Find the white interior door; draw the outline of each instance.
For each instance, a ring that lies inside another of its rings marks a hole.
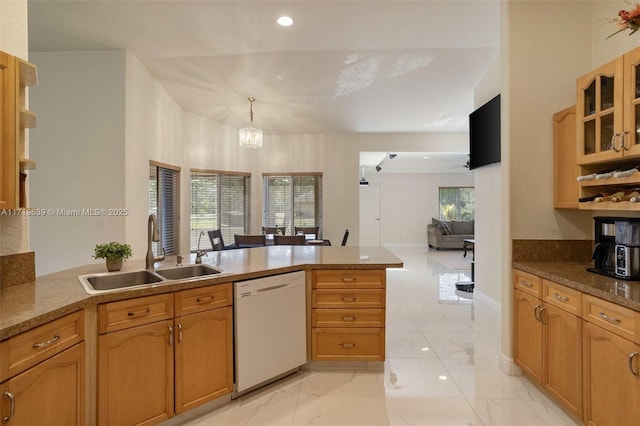
[[[377,185],[360,185],[359,208],[360,213],[359,224],[360,246],[380,246],[380,227],[381,223],[380,212],[380,187]]]

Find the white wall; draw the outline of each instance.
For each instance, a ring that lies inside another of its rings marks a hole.
[[[553,207],[553,186],[552,113],[575,103],[575,78],[591,70],[591,31],[592,19],[591,8],[580,1],[547,2],[541,1],[510,1],[503,4],[502,25],[502,74],[503,122],[507,123],[502,132],[503,151],[502,180],[509,185],[505,215],[510,230],[503,233],[501,294],[502,308],[502,352],[507,359],[512,357],[512,328],[511,239],[590,239],[592,232],[591,212],[557,211]]]
[[[474,186],[474,179],[471,173],[416,174],[378,173],[368,177],[369,185],[380,185],[380,237],[382,246],[408,246],[427,247],[427,225],[431,223],[431,218],[439,218],[439,188],[455,186]]]
[[[338,242],[345,228],[352,230],[354,240],[358,239],[359,151],[467,151],[468,141],[466,134],[267,135],[262,150],[246,150],[237,145],[237,130],[183,111],[134,56],[120,51],[111,52],[33,53],[34,61],[39,68],[42,90],[32,93],[32,106],[44,117],[40,127],[33,137],[33,157],[40,160],[38,173],[32,184],[32,206],[47,208],[127,208],[127,217],[47,217],[33,221],[32,244],[37,254],[37,275],[92,262],[94,244],[114,240],[125,241],[132,245],[135,258],[144,258],[147,249],[148,187],[148,164],[152,160],[181,168],[180,252],[186,254],[189,250],[189,170],[193,168],[247,172],[252,174],[250,232],[260,232],[262,204],[262,172],[323,172],[323,235]],[[428,218],[420,225],[425,228]]]
[[[0,0],[0,50],[23,59],[28,59],[27,11],[27,0]],[[0,216],[0,255],[14,254],[29,250],[29,228],[27,216]],[[28,153],[28,131],[25,141]]]
[[[92,255],[95,244],[125,239],[125,217],[104,215],[92,216],[67,216],[59,210],[94,209],[116,209],[128,207],[125,202],[124,147],[124,102],[125,98],[124,75],[125,54],[120,51],[107,52],[79,52],[33,53],[31,59],[38,66],[39,86],[31,93],[31,108],[38,113],[38,127],[31,132],[31,157],[37,161],[37,170],[31,172],[30,182],[31,207],[47,210],[47,216],[31,218],[31,246],[36,252],[36,271],[55,271],[93,262]]]

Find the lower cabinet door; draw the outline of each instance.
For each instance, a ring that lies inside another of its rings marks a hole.
[[[636,353],[640,350],[638,345],[590,323],[584,322],[584,347],[585,421],[588,425],[609,426],[636,426],[640,424],[640,377],[635,374],[640,368]]]
[[[332,360],[385,361],[385,328],[312,328],[312,360]]]
[[[560,402],[578,418],[582,418],[582,319],[576,316],[551,305],[545,303],[545,310],[540,315],[543,321],[544,349],[543,359],[544,369],[544,387]]]
[[[98,339],[98,425],[149,425],[158,423],[173,416],[173,320],[166,320],[158,322],[100,335]]]
[[[232,323],[233,319],[231,306],[175,318],[176,330],[175,365],[175,410],[178,414],[229,393],[233,391],[233,338]]]
[[[514,293],[514,360],[530,377],[539,383],[542,383],[542,324],[536,317],[542,304],[539,299],[523,292],[515,288]]]
[[[0,404],[0,417],[3,423],[11,426],[60,425],[68,426],[85,424],[85,344],[82,342],[25,371],[0,385],[0,393],[2,397]]]

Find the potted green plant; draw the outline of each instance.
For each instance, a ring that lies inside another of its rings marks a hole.
[[[122,262],[132,256],[132,252],[130,244],[115,242],[110,242],[103,244],[97,244],[95,248],[95,253],[93,257],[96,259],[105,258],[108,271],[119,271],[122,267]]]

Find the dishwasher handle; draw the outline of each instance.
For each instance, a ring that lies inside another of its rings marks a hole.
[[[277,285],[269,287],[259,289],[254,292],[257,294],[272,291],[279,289],[284,288],[289,286],[289,284],[279,284],[281,285]]]

